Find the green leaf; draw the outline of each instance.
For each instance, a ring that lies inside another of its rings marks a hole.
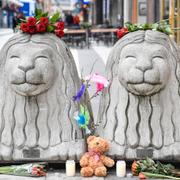
[[[172,31],[170,27],[168,25],[165,29],[165,33],[169,35],[170,34],[172,34]]]
[[[143,30],[147,30],[152,28],[151,25],[151,24],[146,23],[144,24],[143,25]]]
[[[130,28],[128,27],[132,26],[132,23],[130,22],[126,22],[125,25],[125,27]]]
[[[35,18],[38,20],[41,20],[39,19],[43,16],[41,15],[37,15]]]
[[[86,106],[84,106],[80,105],[80,113],[84,115],[86,120],[85,126],[86,125],[90,124],[89,123],[90,117],[89,112]]]
[[[55,28],[54,26],[48,25],[47,28],[47,32],[53,32]]]
[[[50,18],[50,22],[53,23],[57,22],[60,17],[60,13],[58,12],[56,13]]]
[[[40,9],[35,9],[35,17],[40,16],[42,16],[42,10]]]
[[[153,166],[155,164],[154,160],[150,159],[152,158],[146,157],[146,160],[149,166]]]
[[[44,13],[43,12],[42,17],[48,17],[48,12]]]
[[[158,23],[154,23],[153,25],[152,23],[152,30],[157,30],[159,25]]]
[[[136,24],[132,24],[134,25],[130,26],[130,31],[133,32],[138,30],[138,25]]]
[[[143,24],[139,24],[138,27],[139,30],[143,30],[144,29]]]

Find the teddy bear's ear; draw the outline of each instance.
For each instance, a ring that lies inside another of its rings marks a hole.
[[[105,145],[106,152],[108,149],[109,151],[109,145],[108,141]]]
[[[90,136],[87,138],[87,142],[89,145],[90,141],[91,141],[95,138],[97,137],[95,136]]]

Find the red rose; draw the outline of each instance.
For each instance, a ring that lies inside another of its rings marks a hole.
[[[24,32],[28,32],[29,30],[29,25],[26,23],[21,23],[20,25],[20,29]]]
[[[64,35],[64,31],[62,30],[55,30],[55,34],[59,37],[63,37]]]
[[[29,17],[27,21],[30,26],[32,26],[36,25],[36,18],[32,17]]]
[[[46,25],[42,23],[40,23],[36,25],[37,32],[40,32],[41,33],[46,31]]]
[[[129,32],[127,28],[122,28],[118,30],[117,31],[117,35],[119,39],[123,37],[123,36]]]
[[[47,25],[49,23],[49,19],[46,17],[41,17],[40,19],[40,23],[45,24],[43,25]]]
[[[28,33],[33,34],[37,33],[36,32],[36,26],[30,26],[29,24],[29,29]]]
[[[56,24],[56,28],[59,30],[64,30],[64,22],[59,22]]]

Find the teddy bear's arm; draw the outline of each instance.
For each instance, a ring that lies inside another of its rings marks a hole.
[[[81,167],[85,167],[89,165],[89,155],[87,153],[83,155],[80,160],[80,165]]]
[[[115,163],[114,160],[104,155],[102,155],[101,158],[102,161],[105,166],[110,167],[114,166]]]

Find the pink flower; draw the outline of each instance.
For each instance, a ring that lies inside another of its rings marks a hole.
[[[104,88],[104,84],[98,83],[96,85],[96,93],[97,93],[103,90]]]
[[[91,81],[97,83],[103,84],[105,88],[106,87],[110,84],[109,83],[108,80],[104,77],[96,73],[95,74],[87,76],[85,78],[86,81]]]

